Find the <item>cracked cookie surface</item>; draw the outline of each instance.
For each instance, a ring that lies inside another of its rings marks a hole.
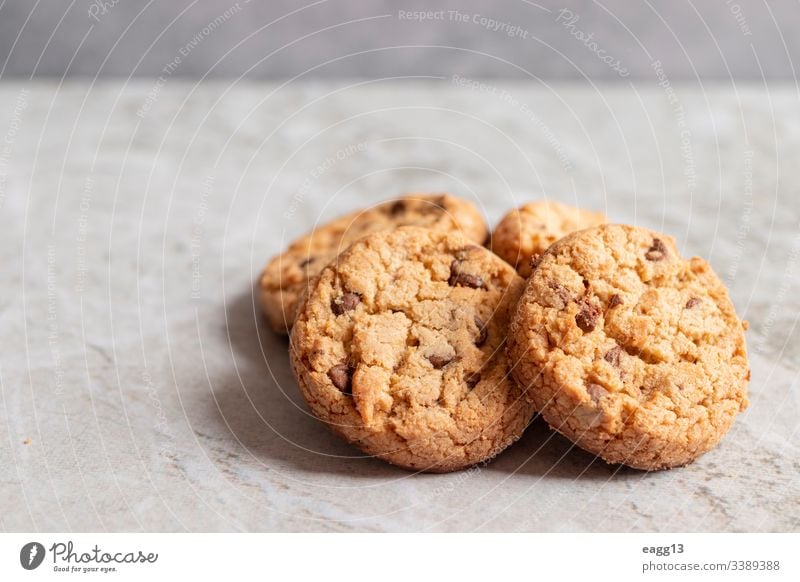
[[[507,213],[496,226],[491,237],[491,250],[515,268],[522,277],[529,277],[532,271],[531,258],[542,253],[553,243],[572,232],[606,223],[607,219],[604,214],[579,208],[548,200],[542,200],[527,203]]]
[[[409,194],[364,210],[348,214],[316,228],[313,232],[296,240],[281,254],[273,258],[262,272],[259,283],[259,297],[262,308],[272,328],[279,333],[288,333],[294,321],[296,308],[311,279],[339,253],[357,240],[371,233],[406,225],[411,225],[449,231],[459,231],[478,244],[482,244],[487,236],[487,227],[477,208],[471,202],[446,194]]]
[[[504,347],[510,314],[525,283],[505,262],[460,234],[409,227],[369,235],[352,245],[321,272],[316,284],[299,309],[291,338],[290,357],[297,382],[314,415],[328,424],[336,433],[371,455],[412,470],[439,472],[455,470],[492,458],[519,437],[533,415],[533,407],[510,377]]]
[[[584,448],[609,462],[650,470],[685,465],[714,447],[731,426],[737,414],[746,408],[749,373],[744,334],[745,324],[737,317],[725,287],[703,258],[682,259],[670,237],[641,228],[618,225],[605,225],[569,235],[552,246],[540,258],[515,311],[510,328],[508,351],[514,374],[550,426]]]

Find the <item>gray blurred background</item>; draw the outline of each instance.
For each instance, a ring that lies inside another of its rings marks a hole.
[[[458,74],[487,77],[612,80],[655,79],[653,63],[660,60],[671,80],[741,79],[796,79],[795,62],[800,51],[800,3],[796,0],[626,1],[622,0],[539,2],[507,0],[496,2],[403,0],[399,2],[343,0],[293,1],[201,0],[6,0],[0,3],[0,77],[123,77],[134,76],[291,78],[378,77]]]

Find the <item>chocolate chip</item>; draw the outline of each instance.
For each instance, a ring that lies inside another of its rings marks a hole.
[[[391,205],[389,209],[390,215],[396,216],[405,212],[406,210],[406,205],[405,201],[399,200]]]
[[[305,267],[315,261],[315,257],[309,257],[299,263],[299,267],[301,268]]]
[[[485,323],[479,317],[475,316],[474,318],[474,322],[479,331],[477,336],[475,340],[475,345],[478,347],[482,347],[486,343],[488,336],[488,330]]]
[[[460,271],[460,261],[456,260],[453,260],[450,268],[451,273],[448,282],[450,286],[463,286],[478,289],[485,289],[486,287],[485,283],[480,276],[464,273]]]
[[[604,360],[616,368],[620,368],[621,350],[620,346],[615,346],[604,355]]]
[[[584,302],[575,318],[576,323],[581,330],[585,333],[593,332],[598,322],[600,315],[600,313],[598,309],[590,303]]]
[[[562,309],[568,305],[571,299],[571,296],[569,292],[564,286],[559,283],[555,281],[550,281],[548,284],[549,288],[553,290],[563,302]]]
[[[451,356],[445,356],[434,354],[426,357],[435,369],[441,369],[455,359]]]
[[[587,391],[590,396],[594,402],[598,402],[602,398],[608,394],[608,390],[606,390],[603,386],[593,383],[587,384]]]
[[[648,250],[645,255],[646,259],[650,261],[660,261],[665,259],[668,253],[666,245],[664,244],[662,240],[658,238],[654,238],[652,245]]]
[[[335,315],[341,315],[356,308],[356,306],[360,303],[361,298],[358,294],[351,292],[347,292],[342,295],[334,299],[331,303],[331,309]]]
[[[686,309],[691,309],[698,305],[702,303],[702,299],[695,297],[691,297],[688,301],[685,306]]]
[[[449,285],[454,286],[465,286],[473,288],[478,288],[482,287],[482,280],[478,277],[462,273],[452,273],[448,281]]]
[[[585,289],[588,289],[590,285],[590,283],[588,280],[584,279],[583,280],[582,282]]]
[[[465,376],[465,382],[470,389],[474,389],[474,387],[481,381],[481,376],[480,372],[475,372]]]
[[[608,308],[611,309],[615,307],[623,304],[623,300],[622,299],[618,294],[613,294],[615,295],[612,295],[609,301]]]
[[[351,378],[352,370],[346,363],[341,363],[334,366],[328,371],[328,375],[335,387],[345,394],[351,394]]]

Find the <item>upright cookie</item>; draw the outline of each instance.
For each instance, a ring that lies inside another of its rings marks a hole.
[[[748,402],[746,392],[749,375],[743,324],[737,317],[725,287],[704,259],[682,259],[670,238],[642,228],[606,224],[566,236],[542,255],[523,293],[510,326],[508,352],[517,381],[524,387],[547,423],[585,449],[609,461],[651,471],[687,464],[716,445]]]
[[[260,303],[273,329],[281,333],[288,333],[294,321],[297,305],[310,280],[339,253],[357,240],[371,233],[406,225],[412,225],[446,231],[459,231],[474,242],[482,244],[488,235],[485,223],[476,207],[468,201],[446,194],[425,195],[421,194],[410,194],[362,211],[351,213],[319,227],[312,232],[293,242],[284,253],[273,258],[264,269],[260,279]]]
[[[544,252],[550,245],[572,232],[602,224],[608,221],[603,213],[590,211],[547,200],[541,200],[528,203],[506,214],[497,225],[491,237],[491,249],[499,256],[515,267],[520,275],[527,278],[532,273],[531,258]]]
[[[290,357],[297,382],[314,415],[324,421],[338,434],[367,453],[412,470],[439,472],[456,470],[492,458],[518,438],[532,417],[533,408],[510,377],[504,346],[510,313],[525,283],[505,262],[460,234],[409,227],[372,234],[354,244],[321,272],[318,282],[299,308],[291,339]]]

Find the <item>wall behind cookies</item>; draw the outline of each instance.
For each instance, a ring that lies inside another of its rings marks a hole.
[[[168,75],[178,77],[245,77],[257,79],[354,77],[369,78],[416,75],[601,80],[653,79],[660,64],[672,80],[743,79],[795,80],[800,48],[800,6],[796,0],[655,0],[635,3],[626,0],[535,2],[528,0],[481,1],[477,0],[299,0],[74,0],[68,3],[51,0],[6,0],[0,3],[0,77],[116,77]]]

